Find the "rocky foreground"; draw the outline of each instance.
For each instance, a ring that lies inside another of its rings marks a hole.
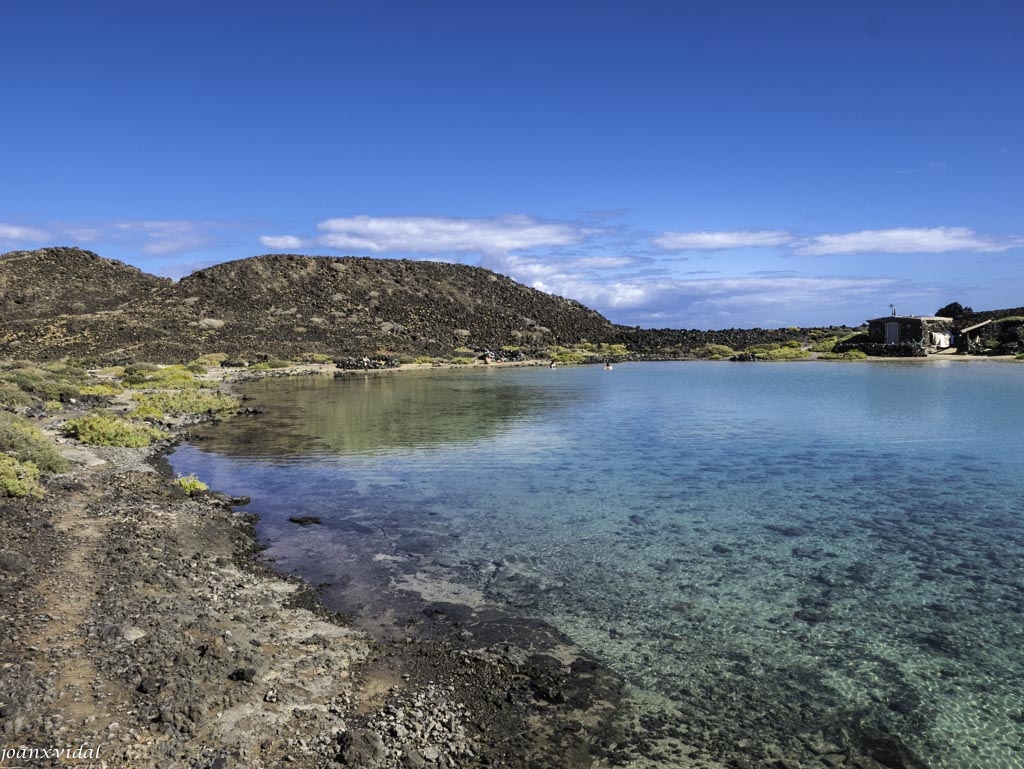
[[[501,617],[477,618],[458,631],[442,609],[434,606],[435,627],[406,638],[398,627],[388,638],[374,638],[321,609],[305,586],[270,572],[257,562],[252,518],[237,511],[239,501],[209,492],[190,497],[172,478],[157,449],[85,447],[69,442],[63,447],[73,470],[52,480],[44,501],[0,499],[0,749],[10,751],[7,766],[81,765],[134,767],[463,767],[590,766],[600,755],[613,760],[615,730],[609,726],[619,700],[620,682],[563,639],[543,628],[524,629]],[[75,759],[57,758],[57,750],[80,751]]]

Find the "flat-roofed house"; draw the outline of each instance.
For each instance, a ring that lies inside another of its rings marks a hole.
[[[938,316],[893,315],[874,319],[868,321],[868,340],[869,354],[920,355],[949,348],[953,341],[953,318]]]

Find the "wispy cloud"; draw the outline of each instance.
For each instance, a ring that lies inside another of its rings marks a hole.
[[[937,227],[933,228],[900,228],[880,230],[870,230],[841,234],[826,234],[810,237],[801,242],[793,251],[798,254],[811,256],[874,253],[941,253],[957,251],[982,252],[1000,252],[1024,244],[1020,238],[1000,238],[981,235],[966,227]]]
[[[291,250],[304,248],[308,245],[307,241],[294,236],[286,235],[284,236],[262,236],[258,239],[263,245],[271,249],[286,250]]]
[[[796,236],[786,231],[768,230],[757,231],[667,232],[652,240],[656,246],[668,251],[683,250],[710,251],[746,248],[787,246],[793,254],[807,256],[842,255],[870,253],[943,253],[956,251],[979,252],[998,252],[1024,245],[1024,239],[981,235],[967,227],[936,227],[932,228],[897,228],[805,236]]]
[[[576,299],[618,322],[630,325],[699,328],[788,325],[797,317],[810,318],[815,314],[822,323],[850,322],[858,323],[877,307],[884,307],[893,295],[907,296],[910,288],[899,279],[883,277],[774,275],[694,278],[663,276],[656,280],[643,280],[630,277],[601,281],[587,276],[553,271],[542,277],[543,269],[535,263],[525,274],[513,268],[511,275],[543,291]]]
[[[164,221],[144,221],[116,222],[110,226],[110,233],[114,238],[131,242],[145,254],[152,256],[166,256],[195,251],[209,246],[218,241],[218,225],[208,222],[185,220],[168,220]]]
[[[760,230],[758,231],[709,231],[687,232],[666,232],[654,239],[655,245],[666,250],[720,250],[753,247],[767,247],[785,245],[793,241],[793,237],[788,231]]]
[[[580,242],[587,234],[587,229],[560,222],[544,222],[525,216],[510,215],[491,218],[397,217],[360,216],[329,219],[318,224],[318,229],[324,233],[315,240],[318,244],[337,250],[348,250],[377,253],[388,252],[423,253],[499,253],[542,247],[571,245]]]
[[[47,232],[33,227],[11,224],[0,222],[0,242],[4,243],[13,244],[25,243],[28,244],[41,243],[47,241],[50,236]]]

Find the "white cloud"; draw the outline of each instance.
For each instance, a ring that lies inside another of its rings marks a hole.
[[[938,227],[934,228],[899,228],[880,230],[871,230],[842,234],[824,234],[807,238],[795,249],[795,253],[808,256],[872,253],[942,253],[955,251],[994,252],[1004,251],[1022,244],[1021,239],[1001,239],[980,235],[966,227]]]
[[[50,236],[45,232],[35,228],[18,225],[4,223],[0,222],[0,241],[11,242],[25,241],[32,242],[42,242],[48,240]]]
[[[329,219],[318,224],[318,228],[326,233],[317,240],[320,244],[337,250],[426,253],[467,252],[500,253],[530,248],[571,245],[581,240],[589,231],[563,223],[546,223],[524,216],[506,216],[491,218],[393,217],[355,216],[357,217]]]
[[[261,236],[259,239],[261,243],[268,248],[284,250],[289,250],[302,248],[306,245],[306,241],[294,236],[286,235],[284,236]]]
[[[761,247],[785,245],[793,240],[793,236],[785,231],[762,230],[758,231],[710,231],[688,232],[666,232],[654,240],[655,245],[667,250],[719,250],[752,247]]]
[[[666,232],[653,240],[654,244],[666,250],[718,250],[759,247],[789,246],[794,254],[808,256],[872,253],[941,253],[957,251],[984,252],[998,252],[1024,245],[1022,238],[1003,238],[981,235],[966,227],[936,227],[932,228],[898,228],[842,233],[831,233],[802,237],[780,230],[737,231]]]
[[[630,257],[617,257],[605,256],[603,257],[584,257],[571,260],[570,264],[574,267],[590,270],[597,270],[616,269],[629,266],[635,264],[636,260]]]
[[[156,220],[154,221],[140,221],[116,222],[109,226],[109,236],[116,240],[123,240],[150,256],[165,256],[179,254],[204,248],[216,242],[217,238],[214,232],[218,225],[206,222],[187,220]]]

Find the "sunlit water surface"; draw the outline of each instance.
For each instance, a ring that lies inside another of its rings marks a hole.
[[[699,717],[722,727],[757,724],[780,735],[804,733],[819,722],[857,721],[896,735],[931,767],[975,768],[1024,767],[1024,481],[1020,427],[1024,424],[1024,366],[938,361],[925,363],[797,364],[671,363],[549,369],[530,368],[262,381],[245,390],[264,413],[209,428],[206,440],[181,447],[171,458],[177,472],[198,474],[216,488],[249,495],[278,568],[341,585],[371,552],[402,563],[421,593],[432,579],[451,595],[493,603],[552,623],[683,720]],[[321,526],[297,527],[288,517],[321,516]]]

